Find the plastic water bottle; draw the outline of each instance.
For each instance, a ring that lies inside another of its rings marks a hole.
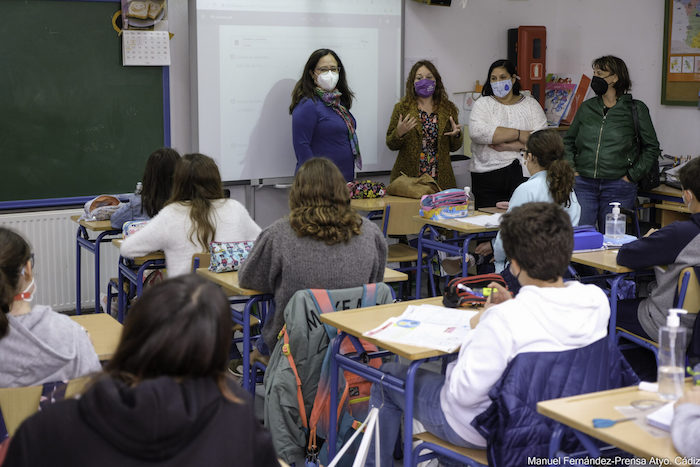
[[[675,400],[683,395],[683,389],[685,370],[686,328],[680,326],[680,319],[678,315],[687,313],[687,311],[682,309],[669,309],[666,326],[662,326],[659,330],[659,349],[658,353],[659,363],[657,380],[658,382],[658,391],[661,398],[667,400]]]
[[[465,195],[466,197],[468,217],[469,215],[470,217],[475,215],[475,199],[473,194],[469,186],[465,186],[464,188]]]
[[[621,238],[625,235],[626,220],[626,216],[620,213],[620,202],[611,202],[612,207],[612,212],[606,215],[605,230],[605,236],[612,239]]]

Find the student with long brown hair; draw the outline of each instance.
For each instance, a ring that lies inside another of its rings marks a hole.
[[[69,317],[53,311],[50,306],[31,304],[37,289],[34,271],[34,256],[28,242],[18,233],[0,226],[0,387],[18,387],[76,378],[102,369],[86,331]]]
[[[296,291],[308,288],[334,289],[356,287],[364,284],[382,281],[386,262],[387,248],[385,240],[379,228],[368,220],[358,215],[350,206],[349,195],[344,178],[333,162],[324,158],[313,158],[302,165],[296,175],[289,197],[290,215],[277,221],[262,231],[247,259],[239,271],[240,286],[274,294],[276,311],[271,322],[266,323],[263,329],[263,339],[269,350],[259,345],[258,349],[263,355],[273,348],[284,322],[283,310],[291,297]]]
[[[564,147],[562,139],[557,130],[552,129],[538,130],[531,134],[526,144],[527,149],[523,151],[523,158],[525,166],[530,174],[530,178],[516,188],[509,202],[509,211],[516,207],[529,202],[552,202],[564,208],[571,220],[573,226],[577,226],[580,219],[581,209],[574,191],[575,178],[573,168],[564,160]],[[494,243],[494,255],[497,273],[505,269],[506,256],[499,233]]]
[[[130,311],[117,350],[102,374],[96,376],[80,398],[55,403],[25,421],[13,437],[4,466],[63,465],[93,465],[97,458],[102,466],[150,465],[154,466],[203,465],[279,466],[270,435],[256,420],[252,405],[238,383],[227,377],[227,365],[232,325],[228,300],[218,286],[192,273],[162,282],[147,290]]]
[[[195,153],[185,155],[175,169],[172,194],[166,206],[141,230],[124,240],[120,251],[123,256],[133,258],[160,250],[164,251],[169,278],[189,272],[193,254],[207,251],[209,243],[213,241],[247,241],[254,240],[260,229],[243,206],[235,200],[225,198],[218,168],[212,159],[202,154]]]

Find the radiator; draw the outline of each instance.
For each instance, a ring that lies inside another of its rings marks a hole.
[[[35,277],[37,289],[33,303],[50,305],[56,310],[72,310],[76,308],[76,235],[78,224],[71,220],[69,216],[82,214],[82,209],[73,209],[9,214],[0,215],[0,225],[14,230],[22,235],[30,244],[35,255]],[[87,250],[81,249],[81,306],[86,310],[94,307],[94,255]],[[101,291],[106,293],[107,280],[112,277],[116,277],[119,254],[118,249],[108,242],[102,244],[100,261]],[[89,230],[91,238],[96,237]]]

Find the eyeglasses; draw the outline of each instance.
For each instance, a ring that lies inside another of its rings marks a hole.
[[[341,67],[319,67],[321,68],[316,68],[316,71],[319,73],[335,72],[336,73],[340,71]]]

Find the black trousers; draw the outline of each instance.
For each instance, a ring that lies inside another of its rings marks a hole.
[[[509,201],[515,189],[527,179],[522,174],[522,169],[519,160],[516,159],[509,165],[503,168],[488,172],[480,173],[471,172],[472,183],[472,187],[476,200],[476,208],[493,207],[500,201]]]

